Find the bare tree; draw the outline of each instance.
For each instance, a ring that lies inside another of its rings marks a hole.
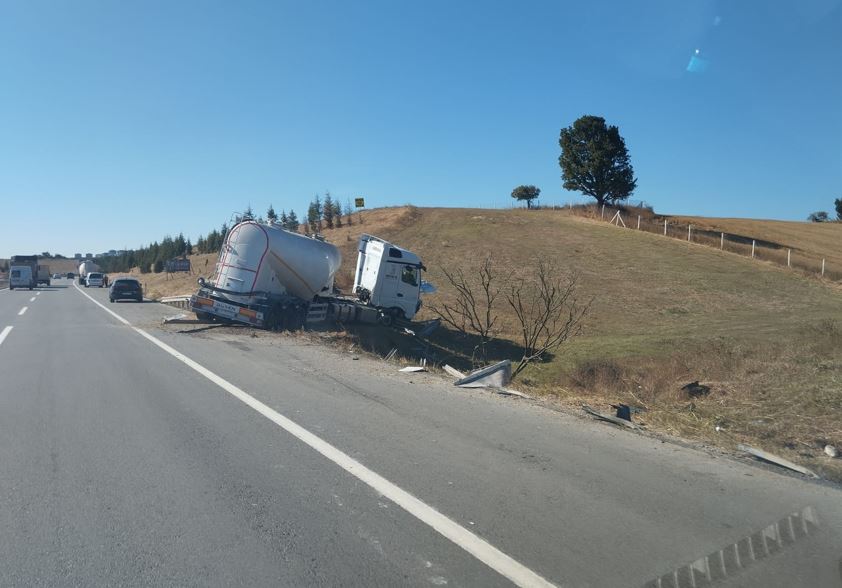
[[[439,306],[430,306],[431,310],[439,315],[442,321],[464,335],[474,334],[479,337],[479,342],[474,348],[471,361],[476,365],[477,361],[485,362],[487,344],[495,335],[498,316],[494,306],[500,292],[497,275],[494,269],[492,259],[489,255],[469,276],[460,268],[453,271],[443,270],[445,277],[456,292],[455,300],[451,303],[446,302]]]
[[[554,264],[540,259],[535,264],[534,273],[526,278],[519,278],[512,281],[505,296],[517,319],[520,342],[523,350],[521,359],[513,371],[513,379],[532,362],[539,360],[559,347],[569,339],[581,333],[583,320],[590,309],[591,301],[582,304],[577,300],[576,293],[578,278],[576,274],[563,275]]]

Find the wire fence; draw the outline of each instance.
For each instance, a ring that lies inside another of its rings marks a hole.
[[[718,249],[727,252],[771,263],[810,275],[833,281],[842,281],[842,265],[828,263],[827,258],[809,254],[797,249],[766,240],[704,228],[652,215],[650,211],[591,205],[589,206],[568,207],[575,214],[603,221],[626,229],[643,231]]]

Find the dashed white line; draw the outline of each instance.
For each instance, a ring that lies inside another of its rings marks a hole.
[[[19,316],[23,315],[27,310],[28,308],[29,307],[25,306],[19,311],[18,316]]]
[[[132,326],[128,321],[99,302],[74,284],[78,291],[123,324],[129,327],[161,349],[191,368],[307,445],[396,504],[489,567],[521,587],[555,588],[555,585],[434,508],[362,464],[337,448],[276,411],[226,380],[140,328]]]
[[[36,299],[36,298],[34,295],[31,299],[30,297],[30,302],[34,302]]]
[[[0,333],[0,344],[4,343],[3,342],[6,338],[13,328],[12,326],[6,326]]]
[[[41,292],[40,291],[36,293],[36,296],[40,296]]]

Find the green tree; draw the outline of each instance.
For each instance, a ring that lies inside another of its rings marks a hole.
[[[353,220],[352,216],[353,210],[351,205],[350,198],[346,199],[345,211],[346,219],[349,226],[353,226]]]
[[[323,206],[323,217],[325,222],[326,228],[330,229],[334,229],[334,215],[335,211],[334,204],[333,200],[329,191],[327,191],[324,199]]]
[[[616,126],[606,126],[605,119],[597,116],[587,115],[579,118],[571,126],[561,130],[559,142],[562,152],[559,158],[564,189],[579,191],[596,199],[598,204],[610,204],[627,199],[633,192],[637,183],[625,143]]]
[[[255,217],[252,208],[249,203],[241,218],[243,220],[254,220]]]
[[[838,220],[842,221],[842,198],[838,199],[835,199],[834,204],[837,217],[837,221]]]
[[[512,190],[511,196],[519,201],[526,200],[528,208],[531,208],[532,200],[536,199],[539,197],[541,190],[533,185],[521,185]]]
[[[812,222],[827,222],[829,219],[829,214],[824,211],[819,211],[812,213],[808,216],[808,220]]]
[[[334,223],[337,228],[341,228],[343,226],[342,215],[342,209],[341,204],[337,201],[333,202],[334,214]]]
[[[283,209],[279,219],[279,222],[282,227],[287,228],[288,224],[288,217],[285,211]]]
[[[153,268],[153,272],[156,273],[160,273],[163,271],[164,265],[164,261],[161,259],[157,259],[154,263]]]
[[[271,223],[274,223],[278,221],[278,216],[274,209],[271,203],[267,211],[266,216],[267,220]]]
[[[299,220],[294,210],[292,208],[288,216],[288,220],[286,224],[287,229],[293,232],[299,232]]]

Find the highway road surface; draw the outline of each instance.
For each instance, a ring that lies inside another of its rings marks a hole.
[[[307,338],[224,329],[161,326],[161,319],[179,311],[153,303],[108,303],[106,289],[84,289],[60,279],[51,288],[0,293],[0,586],[569,586],[574,587],[713,586],[842,586],[842,490],[833,486],[565,414],[526,401],[455,388],[434,374],[399,374],[392,365],[313,344]]]

